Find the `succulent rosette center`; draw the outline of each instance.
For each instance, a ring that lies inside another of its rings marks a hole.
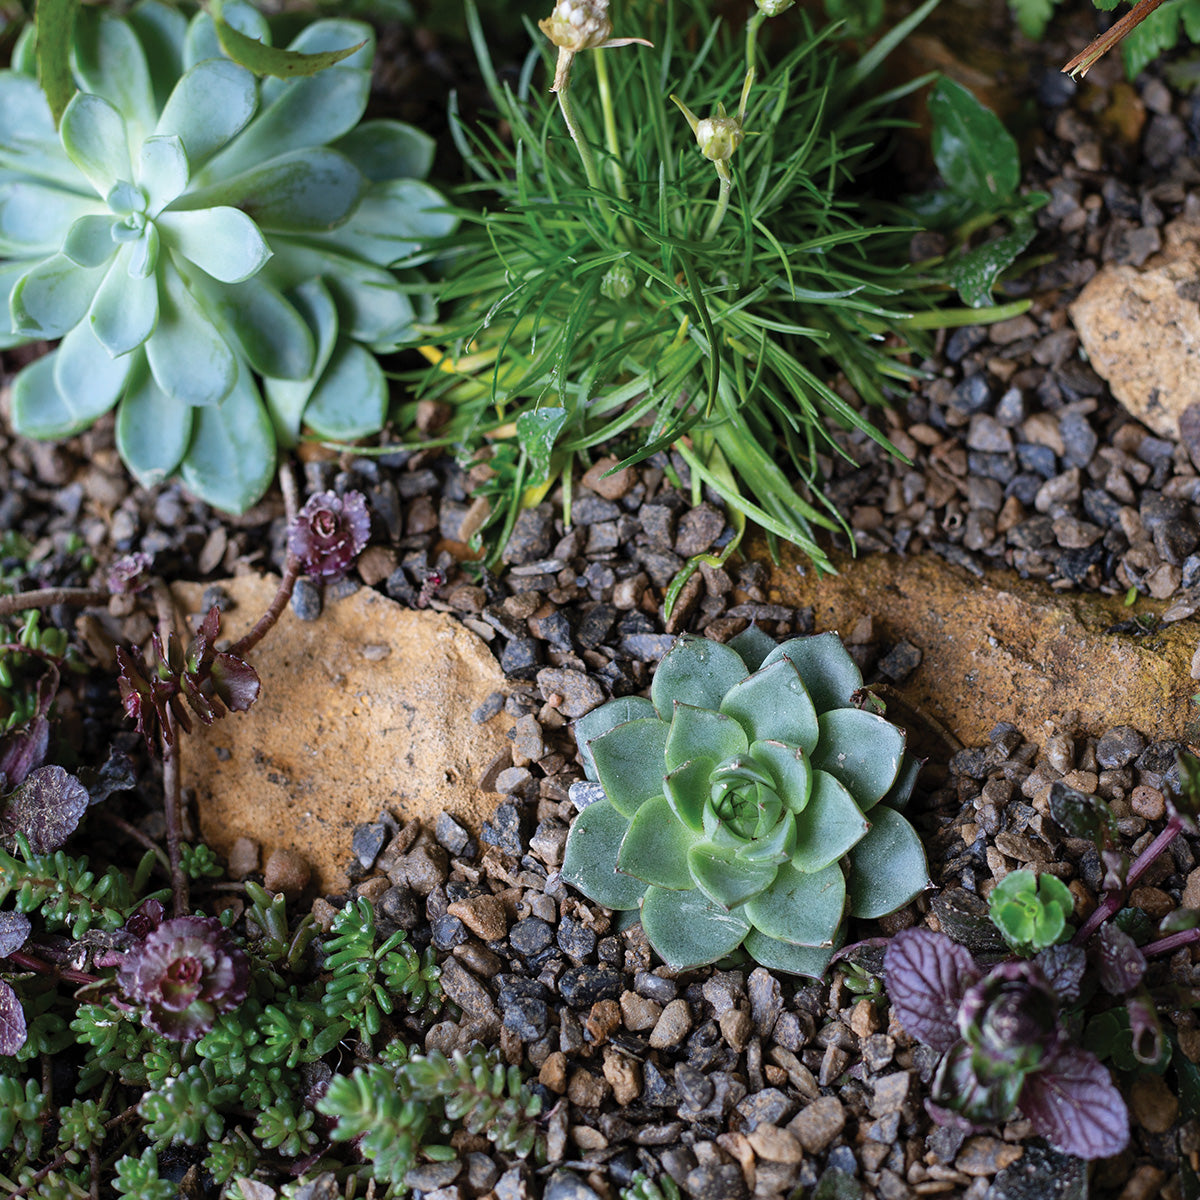
[[[580,719],[574,728],[588,776],[603,786],[604,798],[581,809],[568,838],[562,876],[591,898],[614,909],[638,908],[650,943],[670,965],[678,968],[712,962],[743,946],[755,959],[775,969],[820,976],[840,939],[847,908],[857,916],[878,916],[902,906],[927,884],[928,873],[918,837],[894,806],[907,800],[917,765],[906,755],[904,732],[878,715],[854,706],[863,678],[835,634],[796,639],[779,646],[753,628],[726,645],[684,636],[664,658],[654,677],[650,698],[616,699]]]

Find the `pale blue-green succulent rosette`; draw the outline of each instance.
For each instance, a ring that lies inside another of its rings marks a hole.
[[[116,406],[116,439],[121,456],[136,478],[149,486],[177,473],[187,489],[226,511],[242,511],[261,496],[273,478],[277,444],[293,445],[303,429],[337,440],[368,436],[382,429],[388,410],[388,384],[376,357],[412,338],[415,324],[433,315],[415,266],[427,242],[450,232],[454,224],[439,193],[421,180],[431,166],[433,143],[425,134],[392,120],[360,123],[368,98],[375,35],[365,23],[336,19],[313,22],[288,47],[304,54],[363,46],[337,65],[305,78],[262,80],[222,55],[211,18],[201,13],[189,22],[174,9],[150,0],[120,19],[85,7],[78,15],[72,61],[77,88],[57,129],[34,75],[31,38],[17,45],[13,69],[0,72],[0,347],[39,339],[62,339],[55,350],[26,367],[14,381],[12,409],[17,432],[42,439],[76,434]],[[223,15],[240,33],[269,42],[266,20],[247,4],[228,3]]]
[[[906,752],[905,732],[876,713],[857,706],[864,680],[835,633],[794,639],[779,645],[753,627],[726,645],[684,635],[663,658],[652,680],[651,696],[614,699],[575,722],[575,733],[588,778],[600,784],[605,796],[583,807],[570,828],[561,876],[591,899],[615,910],[638,909],[650,945],[672,968],[683,969],[720,960],[740,947],[768,969],[821,977],[843,938],[846,915],[872,919],[899,909],[930,884],[920,837],[899,811],[910,795],[920,764]]]

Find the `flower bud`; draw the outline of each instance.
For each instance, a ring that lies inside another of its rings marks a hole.
[[[556,46],[574,52],[598,47],[604,44],[612,32],[612,24],[608,17],[609,0],[559,0],[549,18],[538,21],[539,28]]]
[[[777,16],[793,6],[795,0],[756,0],[756,4],[760,13],[767,17],[772,17]]]
[[[601,293],[605,298],[616,301],[623,301],[633,294],[636,287],[636,278],[634,272],[624,261],[613,264],[602,278],[600,286]]]
[[[733,154],[745,138],[739,121],[735,118],[719,115],[699,120],[695,132],[696,139],[701,151],[711,162],[728,163]]]

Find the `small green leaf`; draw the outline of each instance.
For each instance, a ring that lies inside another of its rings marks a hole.
[[[1016,17],[1019,28],[1027,37],[1039,42],[1045,34],[1047,26],[1056,6],[1057,0],[1010,0],[1010,7]]]
[[[717,764],[712,758],[700,756],[667,773],[663,781],[665,796],[676,818],[688,828],[698,833],[702,831],[704,808],[710,797],[710,777]]]
[[[752,624],[729,640],[726,644],[737,652],[750,672],[757,672],[768,655],[776,648],[777,644],[774,639],[764,632],[756,624]]]
[[[1000,120],[961,85],[943,76],[935,85],[928,102],[933,123],[932,149],[939,172],[950,188],[969,197],[982,210],[990,209],[1012,200],[1021,179],[1017,144]]]
[[[713,710],[676,702],[665,747],[666,770],[671,771],[698,757],[705,757],[721,763],[747,751],[749,742],[745,731],[738,722]]]
[[[824,948],[794,945],[768,936],[753,927],[747,935],[743,944],[744,950],[758,963],[770,970],[802,975],[818,979],[823,977],[842,937],[835,939],[834,945]]]
[[[723,644],[685,634],[680,636],[658,665],[651,683],[651,700],[663,721],[671,721],[675,701],[701,708],[719,710],[721,701],[730,688],[747,676],[746,665],[736,652]]]
[[[740,856],[736,848],[719,846],[707,841],[695,843],[688,851],[687,863],[692,881],[716,904],[729,910],[757,895],[770,885],[777,875],[780,863],[771,861],[753,861]]]
[[[190,166],[194,172],[243,129],[251,121],[257,106],[257,93],[253,75],[226,59],[215,58],[203,61],[190,69],[176,83],[157,122],[155,133],[179,136],[184,146]]]
[[[765,657],[763,669],[784,658],[791,660],[800,676],[818,714],[831,709],[851,706],[853,694],[863,686],[862,675],[835,632],[824,634],[793,639],[783,643]]]
[[[749,931],[749,923],[737,912],[727,912],[697,889],[679,892],[649,886],[642,902],[641,915],[643,929],[654,950],[676,971],[714,962],[735,950]]]
[[[62,255],[55,255],[36,264],[17,281],[10,297],[10,309],[15,331],[27,336],[51,339],[62,337],[83,320],[106,273],[106,267],[87,268],[79,266]]]
[[[112,258],[118,247],[112,236],[115,217],[107,214],[96,214],[79,217],[71,226],[62,247],[63,254],[77,265],[89,268],[102,266]],[[0,210],[0,222],[4,213]]]
[[[850,793],[832,775],[817,769],[813,774],[811,794],[807,807],[796,817],[797,845],[792,862],[798,870],[809,872],[819,871],[836,862],[866,835],[871,825]]]
[[[555,407],[547,407],[523,413],[517,418],[516,427],[518,441],[529,462],[528,484],[539,486],[549,480],[554,443],[568,418],[566,409]]]
[[[62,341],[55,356],[54,381],[59,392],[79,420],[92,420],[110,410],[124,391],[133,366],[133,356],[113,357],[94,335],[88,323],[80,322]]]
[[[328,290],[320,279],[314,279],[295,288],[284,298],[302,317],[315,341],[315,353],[310,374],[304,378],[295,380],[263,376],[264,396],[281,444],[289,447],[296,444],[301,426],[302,414],[332,354],[338,331],[338,317],[336,308]]]
[[[1017,258],[1033,239],[1036,229],[1031,221],[1018,223],[1010,232],[981,245],[959,256],[951,265],[950,282],[955,287],[964,303],[974,307],[982,307],[993,303],[992,292],[998,278]]]
[[[628,696],[608,701],[575,720],[572,727],[587,779],[597,781],[597,777],[589,743],[619,724],[642,718],[655,718],[656,712],[652,703],[644,697]]]
[[[801,748],[776,741],[754,741],[750,748],[750,757],[761,767],[767,770],[774,780],[776,793],[786,809],[793,814],[802,812],[808,804],[812,787],[813,772],[809,761]]]
[[[616,862],[617,870],[654,885],[675,890],[692,888],[694,884],[688,869],[688,852],[699,836],[676,820],[666,799],[659,795],[644,802],[634,814],[620,847]]]
[[[146,194],[146,214],[154,218],[168,205],[180,196],[187,186],[190,175],[188,162],[182,140],[176,135],[154,135],[144,141],[140,150],[137,172],[137,182]]]
[[[63,146],[71,160],[101,196],[107,196],[115,183],[133,179],[125,120],[117,109],[101,96],[88,93],[77,93],[68,104],[61,119],[61,136]]]
[[[176,470],[186,450],[191,437],[194,410],[165,395],[155,382],[144,356],[134,355],[136,362],[126,393],[118,407],[115,436],[117,448],[125,464],[143,487],[150,488],[159,485]]]
[[[105,237],[113,220],[96,197],[88,197],[18,179],[6,179],[0,197],[0,255],[26,259],[54,254],[62,243],[62,229],[81,222],[106,221]],[[109,236],[106,257],[110,257],[116,248]],[[95,266],[99,262],[84,262],[68,254],[75,261],[82,265]]]
[[[896,911],[930,885],[927,861],[919,836],[904,817],[884,805],[877,805],[871,812],[872,827],[869,832],[850,852],[850,915],[861,918],[876,918]]]
[[[810,755],[817,744],[819,733],[816,710],[802,679],[793,662],[784,657],[757,671],[732,687],[723,698],[720,711],[734,718],[745,727],[751,740],[772,740],[803,748]]]
[[[265,239],[252,219],[238,209],[226,205],[200,210],[162,213],[158,223],[171,249],[199,267],[215,279],[224,283],[239,283],[255,275],[272,255]]]
[[[94,337],[114,358],[124,355],[146,342],[153,332],[158,319],[158,292],[156,280],[152,277],[139,278],[131,274],[130,267],[137,243],[125,243],[120,248],[94,298],[87,317]]]
[[[35,17],[37,30],[36,51],[38,75],[56,126],[76,89],[70,63],[70,49],[76,16],[80,0],[37,0]]]
[[[772,885],[745,905],[746,915],[754,926],[769,937],[799,945],[823,947],[831,945],[843,918],[846,898],[846,882],[840,866],[835,863],[821,871],[812,873],[798,871],[791,863],[781,866]]]
[[[388,390],[386,379],[376,357],[360,345],[342,340],[336,348],[303,413],[304,424],[320,437],[338,441],[347,441],[376,434],[382,429],[387,416]]]
[[[238,364],[234,387],[220,404],[196,408],[193,413],[194,429],[187,451],[178,471],[185,487],[206,502],[226,512],[242,513],[259,500],[273,481],[275,469],[275,444],[274,432],[262,401],[246,369]]]
[[[863,811],[867,811],[889,791],[896,779],[905,750],[905,733],[881,716],[858,709],[833,709],[822,713],[819,719],[820,739],[812,758],[812,765],[831,774],[849,790]]]
[[[1182,4],[1168,1],[1151,13],[1134,28],[1127,33],[1120,46],[1127,78],[1134,79],[1152,62],[1165,52],[1173,48],[1179,40],[1179,28]]]
[[[646,889],[642,881],[616,871],[617,853],[630,823],[606,800],[600,800],[584,808],[575,818],[570,828],[561,869],[562,878],[592,900],[614,910],[635,909]]]
[[[653,797],[662,795],[665,772],[665,746],[670,726],[656,718],[640,718],[623,723],[588,743],[593,757],[598,779],[610,801],[619,813],[630,819],[642,803]]]
[[[310,54],[275,48],[241,33],[220,16],[222,5],[217,0],[213,5],[214,13],[213,22],[221,47],[232,60],[257,74],[291,78],[314,75],[353,55],[368,39],[343,49]]]

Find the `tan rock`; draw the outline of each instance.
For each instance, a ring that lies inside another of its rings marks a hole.
[[[922,650],[922,663],[901,685],[888,690],[889,716],[916,734],[917,726],[904,714],[906,706],[934,720],[966,745],[983,744],[998,721],[1011,721],[1029,741],[1043,741],[1045,721],[1069,719],[1081,732],[1095,734],[1113,725],[1126,724],[1163,738],[1200,739],[1189,669],[1198,634],[1198,622],[1189,618],[1162,628],[1152,640],[1107,633],[1106,629],[1129,616],[1119,597],[1049,591],[1008,571],[990,572],[981,580],[931,554],[910,560],[879,554],[857,560],[834,556],[838,574],[819,579],[810,567],[801,577],[802,556],[791,546],[781,546],[779,565],[773,568],[767,598],[770,603],[813,607],[816,630],[848,630],[861,612],[874,613],[877,636],[888,643],[906,639]],[[765,543],[752,541],[747,555],[769,562]],[[1143,600],[1146,613],[1158,613],[1162,606]]]
[[[410,611],[372,591],[364,589],[328,606],[316,622],[301,622],[288,611],[249,656],[263,682],[261,698],[248,713],[233,714],[184,740],[182,758],[184,785],[195,789],[202,833],[221,854],[228,854],[240,836],[262,844],[264,861],[280,847],[300,852],[311,867],[317,887],[327,892],[346,888],[342,866],[349,856],[353,827],[387,809],[403,821],[416,817],[431,824],[443,808],[477,832],[493,810],[497,799],[480,791],[476,781],[487,763],[506,747],[511,718],[502,713],[483,725],[473,724],[470,714],[491,692],[505,688],[504,676],[483,642],[444,613]],[[241,576],[223,584],[237,605],[223,619],[222,636],[236,638],[266,609],[277,585],[273,577]],[[198,611],[202,588],[183,583],[174,589],[183,612]],[[393,651],[383,657],[363,652],[383,644]]]
[[[1178,417],[1195,398],[1200,366],[1200,226],[1180,219],[1166,225],[1164,251],[1148,260],[1143,269],[1110,264],[1101,268],[1070,307],[1070,315],[1093,367],[1108,383],[1115,397],[1138,419],[1161,436],[1178,439]]]

